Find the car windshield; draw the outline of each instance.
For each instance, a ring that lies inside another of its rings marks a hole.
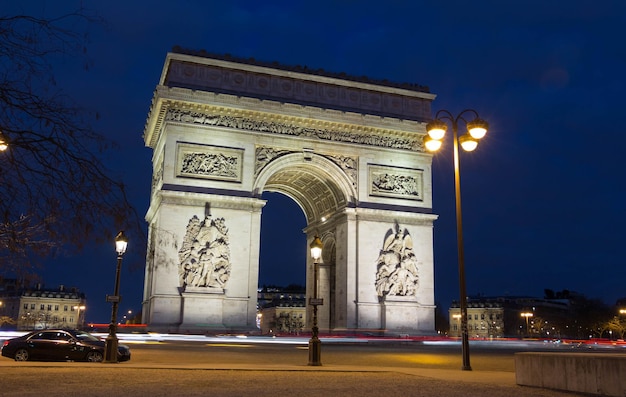
[[[75,335],[76,338],[80,340],[87,341],[99,341],[100,339],[86,332],[76,332]]]

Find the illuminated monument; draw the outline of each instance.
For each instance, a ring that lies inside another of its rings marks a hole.
[[[145,145],[153,149],[153,176],[150,206],[145,219],[150,224],[142,319],[154,331],[199,332],[254,329],[258,280],[261,212],[266,202],[260,198],[264,191],[279,192],[293,199],[305,214],[307,225],[304,230],[309,244],[317,234],[324,244],[318,275],[319,331],[378,330],[390,333],[422,334],[434,332],[433,227],[431,180],[431,155],[424,152],[422,143],[434,96],[423,87],[357,79],[315,71],[212,56],[181,53],[169,53],[151,105],[144,133]],[[307,258],[307,296],[313,297],[313,263],[306,245],[301,250]]]

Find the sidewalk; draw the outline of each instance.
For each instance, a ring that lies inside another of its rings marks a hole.
[[[163,396],[295,396],[299,397],[316,396],[431,396],[442,397],[455,396],[500,397],[504,396],[555,397],[571,396],[576,394],[519,386],[515,385],[515,374],[511,372],[446,370],[442,369],[418,369],[399,367],[376,368],[365,366],[326,365],[318,367],[304,365],[192,364],[146,364],[129,362],[114,364],[61,362],[63,363],[31,362],[19,363],[8,360],[0,362],[0,396],[96,396],[125,395],[158,397]]]

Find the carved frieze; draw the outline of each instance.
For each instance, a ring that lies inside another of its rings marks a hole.
[[[240,182],[242,177],[243,149],[229,148],[213,146],[184,143],[179,142],[177,146],[177,176],[220,180]]]
[[[378,297],[382,300],[389,296],[415,296],[417,292],[419,285],[418,263],[413,248],[412,238],[406,228],[403,231],[397,223],[394,230],[390,228],[385,236],[384,242],[377,261],[376,283],[375,284]]]
[[[358,128],[343,128],[337,125],[330,129],[307,126],[296,122],[291,123],[272,120],[264,120],[256,119],[252,114],[248,116],[236,116],[205,112],[204,111],[173,108],[168,108],[165,115],[165,121],[202,125],[223,127],[298,137],[359,144],[371,146],[418,151],[423,151],[423,140],[421,135],[403,136],[382,132],[376,133],[375,129],[366,127]]]
[[[423,170],[398,167],[393,167],[378,165],[369,165],[369,196],[376,196],[415,200],[423,201]]]

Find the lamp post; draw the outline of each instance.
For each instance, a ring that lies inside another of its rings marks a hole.
[[[528,337],[529,333],[529,318],[534,316],[535,315],[531,312],[524,312],[520,313],[520,316],[525,317],[526,321],[526,334]]]
[[[81,329],[81,316],[80,318],[81,311],[85,309],[86,308],[84,305],[80,305],[78,306],[74,306],[73,309],[76,310],[77,310],[77,321],[76,325],[77,329]]]
[[[323,299],[318,299],[318,273],[319,263],[322,253],[323,244],[320,238],[316,234],[313,241],[310,245],[311,256],[314,262],[313,291],[313,296],[310,298],[309,303],[313,308],[313,314],[312,335],[309,341],[309,360],[308,365],[313,366],[321,366],[321,342],[318,336],[319,331],[317,321],[317,306],[323,304]]]
[[[477,112],[467,108],[455,117],[448,110],[441,110],[437,112],[434,119],[426,125],[427,133],[424,143],[427,150],[436,151],[442,146],[442,140],[447,130],[446,120],[451,124],[453,132],[453,144],[455,187],[458,258],[461,322],[462,356],[463,363],[462,370],[471,370],[469,350],[467,315],[467,303],[462,225],[460,181],[459,144],[466,151],[472,151],[477,147],[478,141],[486,134],[488,127],[487,122],[479,118]],[[468,132],[460,137],[458,135],[458,127],[459,121],[464,121]],[[466,120],[463,115],[472,115],[472,120]]]
[[[106,339],[103,363],[118,363],[118,339],[116,334],[117,326],[117,317],[118,305],[120,301],[119,290],[121,265],[123,256],[126,250],[128,241],[123,231],[120,231],[115,239],[117,258],[116,276],[115,287],[113,296],[107,296],[107,301],[112,302],[112,310],[111,321],[109,325],[109,334]]]

